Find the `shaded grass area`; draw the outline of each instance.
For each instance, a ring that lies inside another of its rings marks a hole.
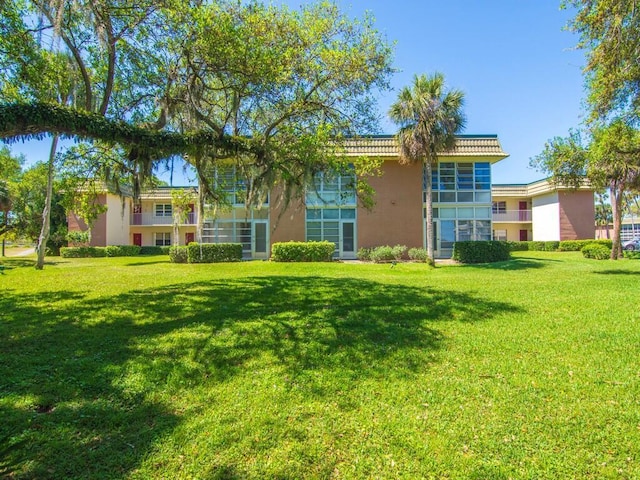
[[[15,478],[404,478],[437,477],[468,478],[635,477],[639,472],[639,313],[630,298],[638,291],[633,275],[611,272],[640,272],[640,262],[594,262],[575,255],[524,252],[513,260],[492,265],[430,269],[423,265],[280,265],[260,262],[226,265],[171,265],[160,257],[62,260],[37,273],[22,259],[5,271],[2,281],[0,334],[4,342],[0,364],[0,437],[24,444],[8,451],[5,458],[14,462]]]

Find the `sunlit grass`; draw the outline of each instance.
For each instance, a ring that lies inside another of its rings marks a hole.
[[[278,264],[263,262],[210,265],[173,265],[163,257],[99,259],[53,259],[41,273],[32,269],[32,258],[6,259],[0,276],[0,338],[4,339],[0,361],[0,438],[26,442],[10,451],[10,458],[22,461],[14,477],[18,478],[640,478],[640,311],[636,305],[640,284],[640,261],[592,261],[573,253],[520,252],[512,261],[490,265],[429,268],[420,264],[377,265],[357,264]]]

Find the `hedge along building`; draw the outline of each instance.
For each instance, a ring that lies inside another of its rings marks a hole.
[[[246,209],[244,203],[245,181],[237,176],[233,166],[221,166],[215,172],[215,181],[224,191],[230,207],[217,212],[215,218],[210,214],[204,214],[203,243],[237,242],[242,244],[244,258],[268,259],[272,243],[288,241],[327,240],[336,245],[336,258],[355,259],[358,248],[400,244],[410,247],[426,247],[425,174],[423,164],[400,165],[398,148],[394,136],[386,135],[347,140],[346,159],[367,156],[381,160],[381,175],[367,178],[367,182],[375,189],[375,205],[369,210],[358,204],[353,175],[318,175],[304,198],[293,202],[283,212],[268,196],[260,208]],[[493,239],[493,212],[491,176],[491,165],[507,157],[496,135],[459,135],[453,150],[439,153],[439,163],[433,174],[433,196],[435,249],[436,257],[449,258],[456,241]],[[136,206],[128,199],[123,207],[117,196],[106,194],[104,200],[108,207],[103,219],[98,219],[92,233],[92,244],[181,245],[195,240],[197,219],[194,206],[178,227],[178,239],[174,236],[171,188],[166,187],[143,193]],[[83,228],[70,214],[69,229]]]

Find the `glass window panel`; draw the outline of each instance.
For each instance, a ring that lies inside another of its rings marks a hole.
[[[454,192],[441,192],[440,195],[440,203],[455,203],[456,201],[456,193]]]
[[[432,202],[434,203],[438,203],[439,201],[439,196],[438,192],[432,192]],[[425,198],[425,203],[426,201],[426,196]]]
[[[476,202],[481,203],[487,203],[491,201],[491,193],[492,192],[489,191],[485,192],[476,192],[475,196]]]
[[[355,219],[356,217],[356,210],[354,209],[342,209],[340,210],[341,218],[344,219]]]
[[[442,249],[452,249],[455,241],[455,221],[452,220],[440,221],[440,245]]]
[[[433,208],[432,211],[432,215],[434,219],[439,218],[439,208]],[[424,218],[426,218],[426,209],[424,209]]]
[[[458,208],[458,218],[465,219],[473,219],[474,217],[474,209],[470,207],[466,208]]]
[[[326,219],[338,219],[339,217],[339,213],[340,213],[339,209],[324,209],[323,212],[323,218]]]
[[[439,208],[439,218],[444,219],[449,219],[456,218],[456,209],[454,208]]]
[[[342,226],[342,246],[343,252],[354,252],[355,238],[354,234],[355,226],[353,222],[345,222]]]
[[[492,219],[491,210],[489,207],[478,207],[476,208],[475,209],[475,218],[478,219]]]
[[[322,215],[322,210],[320,209],[307,209],[307,211],[306,218],[311,220],[314,219],[320,219]]]
[[[475,236],[474,240],[491,240],[491,221],[487,220],[475,220]]]
[[[458,220],[457,239],[459,241],[468,241],[472,240],[473,232],[473,221],[469,220]]]
[[[267,224],[261,222],[254,224],[255,228],[255,251],[258,253],[267,253]]]
[[[457,196],[458,200],[458,202],[473,202],[474,198],[474,193],[472,192],[458,192]]]

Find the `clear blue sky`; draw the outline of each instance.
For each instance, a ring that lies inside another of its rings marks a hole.
[[[493,183],[527,183],[543,178],[544,174],[529,168],[529,159],[543,150],[545,141],[553,137],[566,135],[569,129],[580,125],[583,115],[582,103],[584,96],[582,69],[585,55],[575,49],[577,38],[563,28],[572,15],[572,11],[560,11],[558,0],[338,0],[338,4],[350,16],[361,17],[367,9],[375,16],[377,27],[390,42],[396,42],[394,64],[397,71],[392,80],[393,91],[380,95],[379,105],[383,133],[395,133],[396,128],[385,116],[400,87],[410,84],[415,74],[442,72],[449,86],[463,90],[466,95],[467,134],[497,134],[504,149],[510,156],[493,167]],[[18,144],[11,147],[16,152],[24,152],[30,162],[47,159],[49,140],[40,143]],[[290,0],[285,3],[294,8],[306,2]],[[178,175],[174,183],[183,185],[182,175]]]

